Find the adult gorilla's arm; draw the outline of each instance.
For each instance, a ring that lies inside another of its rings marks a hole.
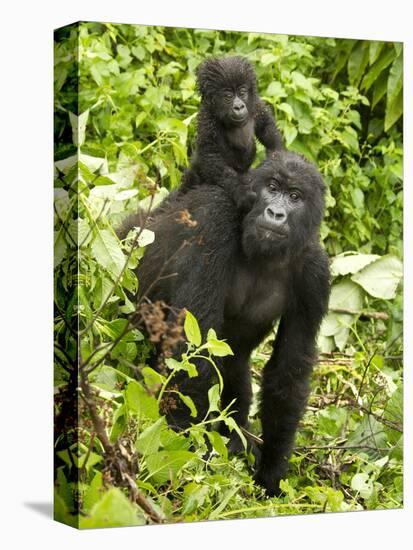
[[[304,411],[309,391],[309,381],[316,355],[316,336],[323,316],[327,310],[329,291],[329,275],[327,255],[316,244],[302,260],[301,270],[293,279],[287,311],[281,319],[272,355],[264,370],[261,412],[264,444],[260,466],[257,475],[257,481],[264,486],[270,496],[279,492],[279,482],[285,474],[298,423]]]
[[[255,117],[255,129],[256,135],[260,142],[265,146],[267,157],[276,151],[279,151],[283,149],[283,143],[270,108],[263,100],[259,100],[256,110]]]

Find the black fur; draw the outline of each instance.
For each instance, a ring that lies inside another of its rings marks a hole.
[[[251,393],[249,362],[250,354],[280,320],[272,354],[264,369],[261,397],[261,416],[264,441],[256,478],[271,496],[278,491],[280,479],[284,476],[298,423],[306,406],[310,376],[316,356],[316,335],[327,306],[329,291],[329,274],[327,257],[319,244],[319,227],[323,211],[324,184],[317,170],[300,156],[287,152],[280,152],[251,173],[257,199],[250,212],[243,218],[237,210],[228,191],[218,186],[203,185],[183,195],[175,195],[155,212],[152,226],[157,238],[147,249],[138,271],[141,295],[146,295],[151,301],[161,300],[177,308],[187,308],[198,318],[204,338],[210,326],[215,329],[219,338],[227,339],[235,355],[226,357],[218,363],[224,379],[223,406],[235,399],[235,418],[241,426],[247,427]],[[213,373],[206,362],[198,364],[199,377],[176,379],[181,391],[193,397],[201,419],[207,411],[207,394]],[[191,420],[187,407],[181,403],[167,415],[170,424],[179,427],[189,426]],[[129,219],[123,229],[123,236],[133,226],[141,223],[135,218]],[[236,451],[241,445],[234,431],[231,435],[230,447]],[[191,224],[182,223],[182,212],[189,213]]]
[[[229,189],[237,205],[241,208],[247,208],[254,197],[243,184],[247,173],[256,155],[255,135],[266,148],[267,157],[283,148],[282,141],[270,109],[258,96],[255,72],[248,60],[239,56],[208,59],[200,65],[197,71],[197,83],[202,98],[198,118],[198,131],[195,150],[189,169],[185,172],[179,192],[183,194],[199,184],[222,185]]]

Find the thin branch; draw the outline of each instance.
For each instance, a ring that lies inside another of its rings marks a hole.
[[[336,313],[348,314],[356,316],[369,318],[387,321],[389,320],[389,316],[386,312],[367,311],[363,310],[361,311],[353,310],[342,308],[331,308],[329,311]]]

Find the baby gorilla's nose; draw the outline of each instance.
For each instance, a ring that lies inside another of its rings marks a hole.
[[[234,113],[235,111],[238,115],[239,114],[243,113],[246,109],[245,103],[239,100],[238,101],[234,101],[233,107]]]
[[[285,223],[287,219],[287,215],[285,209],[281,207],[276,207],[271,205],[266,207],[264,214],[265,220],[270,223],[276,225],[281,225]]]

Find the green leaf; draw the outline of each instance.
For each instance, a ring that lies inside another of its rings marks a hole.
[[[102,473],[98,471],[93,478],[83,497],[83,511],[88,513],[91,508],[100,500],[104,491],[103,483],[102,478]]]
[[[220,389],[219,384],[215,384],[208,390],[209,412],[219,411],[220,393]]]
[[[298,133],[298,131],[296,127],[291,125],[285,124],[283,130],[283,134],[286,142],[286,146],[289,146],[295,139]]]
[[[293,110],[290,104],[284,102],[279,105],[278,105],[277,109],[285,112],[286,113],[288,118],[290,119],[295,117],[294,111]]]
[[[347,252],[337,256],[332,259],[331,266],[331,272],[334,277],[341,275],[353,274],[359,271],[369,264],[376,260],[380,258],[380,256],[372,254],[364,254],[353,252]]]
[[[265,67],[273,63],[277,62],[278,59],[274,54],[270,53],[266,53],[263,55],[262,56],[260,61],[263,67]]]
[[[107,229],[97,230],[97,231],[92,244],[92,252],[97,262],[105,268],[112,276],[115,280],[119,276],[125,264],[126,260],[118,241],[111,231]]]
[[[359,286],[349,279],[346,279],[333,285],[331,291],[329,305],[329,309],[348,309],[356,311],[360,311],[362,309],[363,301],[363,293]]]
[[[386,108],[384,129],[387,131],[394,125],[403,113],[403,92],[401,89],[399,93],[391,102],[387,102]]]
[[[376,60],[377,60],[384,45],[384,42],[378,41],[370,41],[369,44],[369,65],[373,65]]]
[[[155,397],[149,395],[141,385],[137,381],[133,381],[128,384],[125,394],[126,402],[130,410],[140,416],[142,416],[152,420],[157,420],[159,417],[158,405]]]
[[[382,71],[388,67],[392,62],[396,56],[396,51],[392,48],[387,48],[380,56],[376,62],[372,66],[368,72],[363,79],[361,85],[361,90],[367,91],[377,79]]]
[[[191,417],[196,418],[198,413],[195,405],[191,397],[187,395],[182,394],[181,392],[177,391],[176,393],[178,394],[180,398],[187,407],[189,408]]]
[[[194,453],[187,451],[161,451],[148,456],[146,457],[146,465],[149,475],[155,483],[163,484],[169,481],[173,481],[181,469],[196,457]]]
[[[380,75],[374,85],[373,97],[372,102],[372,108],[374,108],[381,99],[387,92],[388,76],[388,72],[384,70]]]
[[[368,499],[373,494],[374,488],[372,481],[370,479],[368,473],[362,472],[354,475],[351,482],[351,488],[359,493],[362,498]]]
[[[401,261],[395,256],[389,255],[383,257],[368,265],[362,270],[351,277],[351,279],[362,287],[367,292],[373,297],[385,299],[393,299],[396,295],[396,291],[403,275],[403,267]]]
[[[294,84],[297,88],[301,88],[305,90],[307,92],[312,92],[313,90],[313,86],[310,80],[307,78],[301,73],[297,71],[293,71],[291,74],[292,80]]]
[[[349,126],[348,125],[338,136],[339,140],[346,146],[351,150],[357,152],[359,151],[359,146],[358,135],[355,129]]]
[[[145,384],[150,390],[154,390],[161,386],[166,382],[166,378],[158,372],[150,367],[144,366],[141,371],[144,378]]]
[[[364,207],[364,194],[362,190],[357,187],[352,189],[351,194],[354,206],[361,211]]]
[[[108,491],[96,505],[91,509],[89,517],[81,517],[79,527],[82,529],[108,527],[114,527],[140,525],[144,525],[146,522],[142,512],[125,496],[121,490],[117,488],[113,488]]]
[[[138,452],[142,455],[147,455],[152,454],[158,451],[160,444],[161,432],[166,426],[166,422],[165,417],[160,417],[155,423],[151,425],[142,432],[138,437],[135,443],[135,446]]]
[[[393,102],[400,92],[402,88],[403,84],[403,56],[399,55],[393,62],[390,68],[388,81],[387,86],[387,100],[389,103]]]
[[[206,433],[210,442],[214,449],[224,460],[228,460],[228,450],[223,438],[220,433],[219,433],[215,431],[208,431]]]
[[[217,356],[222,357],[230,355],[234,355],[234,354],[230,346],[225,342],[221,340],[210,338],[207,343],[206,347],[210,352],[213,355]]]
[[[368,62],[369,58],[368,42],[363,41],[359,41],[353,49],[350,54],[347,66],[348,70],[349,80],[351,84],[357,86],[359,83],[363,75]]]
[[[67,246],[66,242],[64,238],[64,229],[59,230],[54,232],[54,269],[62,262],[66,255],[67,250]]]
[[[190,343],[197,347],[199,347],[202,341],[200,329],[197,321],[195,317],[187,310],[184,324],[184,328],[187,339]]]
[[[79,147],[83,144],[85,139],[86,127],[89,115],[89,110],[87,110],[78,116],[69,111],[69,117],[72,128],[73,140],[73,144]]]
[[[133,241],[135,238],[136,234],[138,234],[137,245],[140,247],[144,247],[149,245],[153,243],[155,239],[155,234],[153,231],[146,229],[142,229],[139,227],[134,227],[128,234],[127,239]]]

